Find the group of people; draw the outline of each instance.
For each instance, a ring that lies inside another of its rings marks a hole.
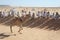
[[[38,11],[37,15],[38,13],[38,17],[44,17],[48,18],[46,17],[50,18],[59,19],[60,16],[58,12],[52,13],[51,14],[48,10],[48,12],[44,11],[45,12],[40,12]]]
[[[5,17],[11,15],[9,16],[19,17],[24,16],[24,17],[28,14],[30,14],[30,16],[35,18],[39,17],[43,17],[48,18],[46,17],[50,18],[59,19],[60,16],[58,12],[54,13],[50,13],[49,11],[45,11],[41,12],[42,11],[38,11],[35,13],[31,11],[30,10],[27,14],[27,11],[23,10],[21,10],[21,12],[14,10],[16,9],[11,9],[8,13],[4,11],[0,11],[0,17]],[[51,14],[52,14],[52,15],[51,16]]]

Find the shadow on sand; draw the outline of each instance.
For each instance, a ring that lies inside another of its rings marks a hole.
[[[11,35],[3,34],[5,33],[0,33],[0,39],[3,39],[10,36]]]
[[[52,18],[51,19],[49,18],[41,18],[34,21],[33,19],[32,23],[30,22],[31,20],[25,23],[23,26],[30,28],[36,28],[45,29],[46,31],[46,29],[50,30],[54,30],[55,31],[60,30],[60,19],[56,19],[56,20]]]
[[[23,18],[24,20],[25,18],[30,20],[27,20],[29,21],[23,20],[26,21],[23,25],[23,27],[34,28],[46,29],[45,30],[47,29],[50,30],[54,30],[55,31],[60,30],[60,19],[56,19],[56,20],[53,18],[46,18],[42,17],[40,18],[30,19],[28,18],[27,17]],[[1,20],[0,23],[2,23],[12,18],[13,17],[5,17],[7,18],[0,19]],[[10,26],[11,25],[11,21],[8,22],[2,25]],[[4,19],[4,20],[3,21],[3,19]]]

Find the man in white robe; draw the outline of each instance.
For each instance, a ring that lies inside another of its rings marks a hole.
[[[37,16],[40,17],[42,16],[42,13],[39,11],[38,10]]]
[[[25,17],[26,17],[26,11],[22,10],[22,16]]]
[[[14,8],[10,10],[10,12],[11,16],[15,16],[16,12],[16,10]]]

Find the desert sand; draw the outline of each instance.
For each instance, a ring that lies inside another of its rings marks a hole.
[[[23,27],[23,28],[22,32],[21,30],[22,34],[20,34],[16,31],[18,31],[18,27],[14,26],[16,27],[13,27],[13,32],[15,33],[10,33],[10,31],[9,26],[1,25],[0,23],[0,40],[60,40],[60,30],[56,31],[50,30],[52,31],[41,29],[35,28],[31,28]],[[12,35],[15,34],[17,35]]]

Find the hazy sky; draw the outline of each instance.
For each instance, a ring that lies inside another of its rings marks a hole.
[[[57,7],[55,6],[60,7],[60,0],[0,0],[0,5],[6,5],[19,6],[31,6],[36,7],[34,6],[41,7]]]

